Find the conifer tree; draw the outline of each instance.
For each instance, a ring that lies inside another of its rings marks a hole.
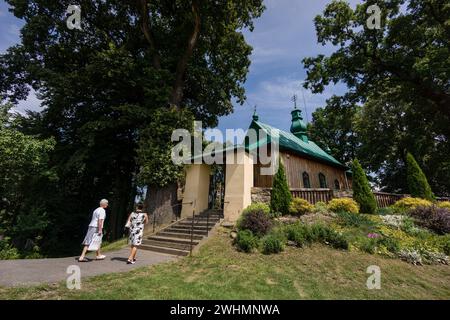
[[[425,175],[416,161],[412,155],[408,151],[407,158],[407,183],[411,196],[414,197],[426,199],[431,201],[435,199],[430,186]]]
[[[377,206],[376,200],[373,194],[366,175],[358,160],[354,159],[352,163],[353,181],[353,197],[356,202],[360,205],[360,212],[362,213],[375,214]]]
[[[279,161],[279,166],[273,180],[273,185],[271,193],[271,200],[270,205],[272,212],[280,213],[284,215],[289,213],[289,208],[292,198],[286,176],[284,167],[280,159]]]

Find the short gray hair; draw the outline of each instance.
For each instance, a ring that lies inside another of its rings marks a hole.
[[[100,205],[104,204],[108,204],[109,203],[107,199],[103,199],[100,201]]]

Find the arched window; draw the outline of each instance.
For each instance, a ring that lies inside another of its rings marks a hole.
[[[340,189],[340,184],[339,180],[335,179],[334,184],[335,190],[340,190],[341,188]]]
[[[303,187],[306,188],[311,188],[310,180],[309,175],[307,172],[303,172],[302,176],[303,180]]]
[[[327,183],[325,175],[323,173],[319,173],[319,178],[320,188],[327,188]]]

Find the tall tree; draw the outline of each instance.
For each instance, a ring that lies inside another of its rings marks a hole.
[[[368,92],[381,92],[387,85],[400,87],[403,96],[413,102],[418,96],[428,100],[426,107],[431,113],[439,113],[450,119],[450,82],[450,62],[448,58],[450,51],[450,29],[449,24],[450,8],[445,1],[435,0],[424,1],[418,0],[365,1],[353,10],[346,1],[334,0],[326,7],[323,13],[315,18],[316,29],[319,42],[324,45],[328,43],[340,47],[328,57],[321,55],[303,60],[308,74],[305,86],[316,92],[322,92],[326,85],[343,81],[350,89],[345,98],[366,101]],[[370,15],[366,13],[369,6],[376,4],[381,9],[383,26],[379,29],[368,30],[367,21]]]
[[[430,182],[436,191],[445,196],[450,187],[448,179],[450,179],[449,160],[444,154],[450,150],[450,144],[443,132],[444,123],[441,117],[432,114],[424,110],[420,112],[416,111],[412,103],[406,100],[398,93],[396,88],[386,88],[384,93],[376,95],[370,95],[362,110],[355,119],[355,128],[361,143],[358,152],[358,156],[366,169],[377,174],[381,187],[387,192],[409,193],[406,181],[406,154],[409,149],[418,156],[418,160],[426,175],[430,177]]]
[[[324,149],[330,149],[331,154],[340,161],[347,163],[356,157],[356,153],[360,144],[354,125],[355,116],[360,111],[360,107],[355,104],[348,103],[338,96],[334,96],[327,101],[327,105],[323,108],[318,108],[313,114],[313,119],[308,128],[311,139]]]
[[[406,177],[406,151],[409,147],[419,157],[419,161],[434,189],[443,195],[448,194],[450,169],[447,157],[442,155],[450,150],[450,128],[448,124],[450,120],[450,84],[448,80],[450,71],[449,50],[450,32],[449,25],[450,7],[444,2],[438,0],[422,1],[415,0],[367,1],[353,9],[344,1],[333,0],[325,9],[323,13],[314,19],[319,42],[324,45],[331,44],[338,48],[330,55],[305,58],[303,61],[307,71],[306,87],[317,93],[322,92],[327,85],[340,82],[348,86],[348,91],[340,98],[342,103],[363,105],[362,112],[357,114],[354,130],[361,141],[357,154],[365,168],[378,174],[383,188],[387,191],[407,192]],[[367,27],[368,7],[375,4],[381,8],[382,20],[381,28],[372,30]]]
[[[51,213],[47,211],[46,205],[51,197],[47,196],[46,191],[53,191],[47,188],[51,185],[52,180],[57,179],[54,172],[48,165],[49,155],[55,145],[53,139],[41,139],[21,133],[15,128],[17,119],[10,113],[11,105],[0,105],[0,235],[10,237],[17,248],[29,250],[36,246],[41,245],[40,241],[45,233],[49,232]]]
[[[51,160],[61,178],[58,185],[59,199],[64,199],[66,221],[59,237],[67,237],[67,242],[79,242],[73,234],[81,234],[89,212],[103,196],[110,199],[111,213],[107,219],[113,237],[120,235],[122,224],[134,198],[137,183],[149,185],[148,190],[154,195],[162,188],[175,185],[179,169],[166,160],[170,148],[171,130],[182,124],[186,126],[193,117],[204,122],[204,126],[216,125],[218,117],[233,112],[232,99],[243,103],[245,96],[243,85],[250,63],[251,47],[246,43],[241,29],[253,27],[253,20],[263,12],[262,0],[242,1],[233,0],[221,1],[137,1],[80,1],[82,30],[69,30],[66,25],[66,10],[71,1],[31,0],[7,0],[15,16],[26,21],[22,31],[22,42],[0,57],[0,97],[16,102],[26,97],[31,85],[38,93],[44,108],[41,114],[32,114],[23,124],[23,130],[46,137],[55,137],[56,145]],[[178,115],[177,121],[170,123],[164,122],[166,113],[174,120],[174,113]],[[173,202],[164,192],[159,203]],[[153,151],[149,166],[149,150]],[[150,166],[155,172],[147,174]],[[166,179],[155,179],[164,174]]]

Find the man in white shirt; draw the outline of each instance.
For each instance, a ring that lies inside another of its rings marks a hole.
[[[106,215],[106,210],[105,210],[108,206],[108,200],[102,199],[100,202],[100,206],[93,212],[91,221],[86,235],[84,240],[82,244],[84,247],[81,255],[78,261],[81,262],[87,262],[89,261],[85,256],[95,234],[102,235],[103,226]],[[96,260],[104,260],[107,256],[102,255],[99,248],[96,253],[97,253]]]

